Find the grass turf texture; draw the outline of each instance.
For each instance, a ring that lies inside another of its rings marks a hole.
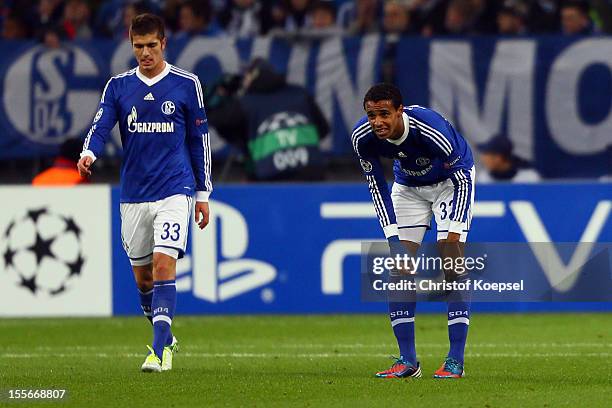
[[[109,406],[151,407],[212,406],[303,406],[506,407],[609,406],[612,396],[612,318],[610,314],[477,314],[472,317],[466,355],[466,378],[459,380],[435,380],[431,377],[447,353],[446,315],[417,315],[417,350],[423,369],[423,379],[375,379],[372,374],[391,365],[388,355],[397,353],[395,341],[386,317],[373,315],[207,317],[178,317],[172,326],[183,347],[176,357],[174,371],[158,374],[146,374],[138,371],[146,353],[144,345],[150,341],[150,326],[143,317],[102,319],[0,319],[0,389],[3,394],[0,405],[6,404],[7,389],[68,389],[69,398],[61,402],[8,402],[12,406],[53,405],[86,407]]]

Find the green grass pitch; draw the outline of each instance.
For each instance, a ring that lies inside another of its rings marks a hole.
[[[612,407],[612,314],[476,314],[472,316],[466,356],[466,378],[459,380],[434,380],[431,376],[447,352],[446,315],[417,315],[417,350],[423,369],[423,379],[374,379],[373,373],[390,365],[389,355],[398,353],[387,317],[380,315],[178,317],[172,326],[183,347],[176,357],[174,371],[158,374],[146,374],[138,371],[146,353],[145,344],[150,341],[150,326],[143,317],[96,319],[0,319],[0,405],[12,406],[137,407],[205,407],[211,406],[286,407],[487,407]],[[68,389],[68,399],[60,402],[16,402],[6,400],[7,390],[14,389]]]

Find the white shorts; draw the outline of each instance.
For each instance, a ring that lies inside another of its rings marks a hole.
[[[193,197],[177,194],[154,202],[132,203],[120,203],[121,223],[121,234],[123,246],[133,266],[139,266],[151,264],[154,252],[160,252],[178,259],[183,257],[186,247],[190,218],[193,206]]]
[[[409,187],[397,183],[393,184],[391,195],[399,233],[399,239],[414,242],[421,244],[426,230],[431,228],[430,224],[433,213],[437,227],[437,240],[446,239],[449,231],[460,233],[460,241],[465,242],[470,228],[474,198],[474,181],[475,171],[473,167],[470,171],[461,171],[454,173],[452,178],[433,185],[417,187]],[[459,185],[457,201],[460,202],[456,212],[454,206],[455,202],[454,197],[455,185]]]

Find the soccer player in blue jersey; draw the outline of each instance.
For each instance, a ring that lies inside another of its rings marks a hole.
[[[106,84],[91,128],[86,137],[78,168],[81,174],[87,176],[91,175],[91,166],[101,154],[115,124],[119,123],[124,155],[121,171],[121,236],[124,248],[130,260],[139,292],[142,309],[153,325],[153,338],[152,347],[141,368],[144,372],[157,372],[171,370],[173,355],[178,349],[178,342],[170,330],[176,306],[176,260],[183,256],[186,247],[190,216],[195,203],[195,221],[202,230],[209,221],[208,199],[212,190],[210,146],[201,85],[197,76],[166,63],[163,55],[166,45],[164,25],[158,16],[143,13],[132,20],[130,38],[138,67],[111,78]]]
[[[375,209],[385,235],[393,253],[399,247],[415,254],[419,247],[433,215],[437,225],[437,238],[443,256],[461,256],[470,226],[474,193],[474,167],[471,149],[460,133],[443,117],[435,111],[419,106],[403,106],[400,91],[392,84],[377,84],[368,90],[364,98],[365,117],[358,121],[352,133],[352,143],[368,182]],[[414,328],[416,302],[412,301],[389,301],[389,310],[391,325],[399,346],[400,356],[390,368],[375,374],[381,378],[421,377],[421,368],[416,356]],[[459,378],[463,376],[464,351],[469,323],[469,300],[465,295],[448,302],[448,328],[450,349],[444,363],[433,375],[437,378]],[[394,159],[394,171],[395,181],[390,192],[384,175],[380,157]],[[467,276],[445,270],[446,279],[464,280]]]

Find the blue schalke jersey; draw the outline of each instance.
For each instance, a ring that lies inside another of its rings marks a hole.
[[[450,178],[455,186],[455,197],[466,183],[471,183],[460,170],[469,171],[474,165],[471,149],[461,134],[443,117],[433,110],[414,105],[403,109],[404,131],[403,136],[396,140],[381,140],[374,134],[366,116],[360,119],[355,126],[352,133],[352,143],[366,177],[379,220],[387,238],[397,235],[397,226],[389,190],[379,158],[383,157],[394,159],[394,174],[395,182],[410,187],[425,186],[439,183]]]
[[[121,202],[147,202],[156,201],[177,194],[196,195],[196,201],[207,201],[212,188],[210,147],[206,114],[204,108],[202,88],[197,76],[166,63],[165,69],[155,78],[146,78],[136,68],[111,78],[107,83],[102,94],[99,108],[94,118],[92,126],[86,137],[82,154],[97,158],[103,153],[105,143],[110,137],[112,128],[118,121],[124,153],[121,169]]]

